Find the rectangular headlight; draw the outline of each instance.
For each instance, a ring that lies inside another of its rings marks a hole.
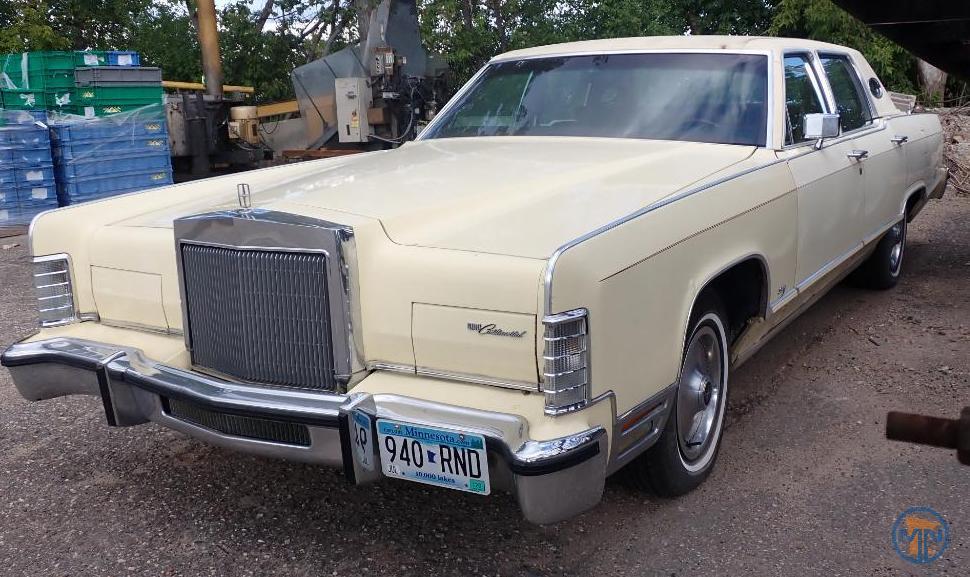
[[[71,277],[71,270],[69,256],[62,254],[38,257],[33,258],[34,271],[33,280],[38,302],[39,319],[42,327],[62,325],[76,320],[76,315]]]
[[[544,355],[543,388],[545,395],[545,413],[552,415],[557,415],[581,408],[590,401],[588,313],[585,308],[544,317]]]

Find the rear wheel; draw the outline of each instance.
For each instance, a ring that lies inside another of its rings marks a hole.
[[[728,389],[728,346],[725,316],[716,298],[706,298],[699,302],[692,316],[680,373],[670,412],[663,433],[657,443],[628,467],[630,477],[638,487],[650,486],[660,496],[677,496],[687,493],[702,483],[712,470],[720,447]]]
[[[899,280],[905,249],[905,244],[907,229],[907,223],[905,217],[890,228],[879,241],[875,250],[869,257],[853,274],[853,279],[856,284],[872,289],[883,290],[894,287]]]

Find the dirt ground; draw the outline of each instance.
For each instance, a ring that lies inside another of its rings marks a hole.
[[[953,452],[885,441],[885,412],[900,410],[955,417],[970,398],[970,199],[949,194],[943,201],[933,201],[911,227],[902,282],[891,292],[870,292],[839,286],[733,375],[728,425],[716,472],[698,491],[677,500],[663,500],[610,480],[602,505],[578,518],[552,526],[536,527],[523,522],[511,497],[484,498],[391,481],[358,488],[348,486],[339,471],[251,457],[208,446],[154,425],[123,429],[106,428],[99,400],[79,396],[29,404],[18,396],[6,371],[0,368],[0,575],[55,575],[475,575],[966,575],[970,560],[970,467],[960,467]],[[35,324],[24,237],[0,240],[17,246],[0,251],[0,343],[5,345],[31,332]],[[952,541],[942,559],[929,566],[909,565],[893,552],[890,529],[897,514],[912,506],[931,506],[949,521]]]

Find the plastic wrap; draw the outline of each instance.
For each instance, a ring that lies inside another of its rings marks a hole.
[[[58,206],[55,179],[46,113],[42,111],[28,110],[0,110],[0,226],[19,225],[27,224],[38,213]]]
[[[168,135],[163,105],[154,104],[111,115],[94,117],[51,112],[49,118],[53,170],[56,180],[58,200],[62,206],[165,185],[173,183]]]

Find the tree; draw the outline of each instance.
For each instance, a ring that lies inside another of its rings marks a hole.
[[[420,0],[418,4],[422,31],[426,46],[431,50],[445,55],[458,80],[466,79],[495,54],[512,49],[551,43],[599,38],[672,34],[764,34],[770,26],[774,0],[577,0],[569,2],[554,0]]]
[[[814,39],[852,47],[862,52],[886,86],[898,92],[915,92],[915,59],[903,48],[874,31],[829,0],[779,0],[769,31],[773,35],[784,35]]]
[[[18,53],[37,50],[53,50],[67,48],[70,44],[67,38],[57,32],[48,20],[48,6],[44,1],[32,0],[12,0],[0,4],[0,53]]]
[[[152,9],[142,12],[133,19],[129,42],[125,48],[141,52],[143,65],[162,67],[164,79],[173,80],[201,82],[202,76],[201,61],[201,53],[195,28],[187,10],[182,4],[159,2]]]

